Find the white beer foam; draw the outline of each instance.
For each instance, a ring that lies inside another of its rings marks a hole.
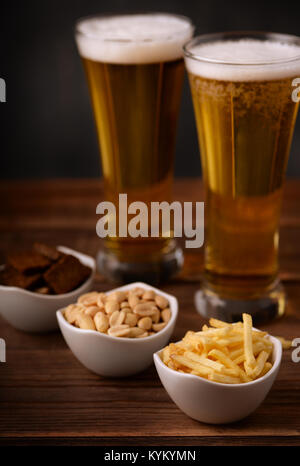
[[[181,58],[183,55],[182,47],[192,36],[194,29],[189,20],[175,15],[167,14],[136,14],[132,15],[126,15],[102,17],[94,17],[81,20],[77,27],[76,39],[80,55],[83,57],[96,61],[120,64],[141,64],[152,63],[175,60]]]
[[[271,80],[281,79],[296,76],[300,76],[300,46],[270,40],[264,41],[253,39],[243,39],[239,40],[231,40],[206,43],[190,47],[189,52],[209,61],[204,61],[186,57],[186,65],[189,72],[195,75],[210,79],[230,81],[248,81]],[[219,60],[227,63],[220,64],[211,62],[208,60]]]

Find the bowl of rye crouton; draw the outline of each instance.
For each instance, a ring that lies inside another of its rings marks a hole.
[[[35,243],[29,250],[7,254],[6,263],[0,266],[0,314],[8,322],[17,329],[28,332],[47,332],[57,329],[56,310],[73,302],[82,294],[90,290],[92,286],[96,268],[95,260],[90,256],[63,246],[54,247],[40,243]]]

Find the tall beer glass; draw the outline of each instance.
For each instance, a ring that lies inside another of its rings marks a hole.
[[[112,202],[118,208],[119,194],[127,194],[127,204],[137,201],[143,201],[149,207],[151,201],[170,201],[173,173],[173,159],[175,144],[176,130],[184,71],[183,52],[183,44],[192,37],[193,27],[189,19],[177,15],[157,13],[141,14],[97,16],[79,20],[76,27],[76,39],[87,77],[95,118],[101,153],[106,200]],[[103,273],[113,279],[124,281],[139,279],[155,282],[168,278],[178,270],[182,261],[182,254],[175,244],[172,234],[151,238],[149,225],[149,237],[139,237],[135,238],[118,235],[118,214],[117,216],[117,235],[106,238],[105,247],[98,256],[98,265]]]
[[[242,312],[251,313],[257,323],[284,312],[285,299],[278,277],[278,229],[282,191],[298,105],[292,98],[293,79],[300,76],[300,39],[290,35],[255,33],[223,33],[201,36],[190,41],[185,48],[185,61],[189,76],[199,140],[206,197],[205,270],[202,290],[196,294],[196,302],[199,312],[206,316],[213,316],[231,321],[239,319]]]

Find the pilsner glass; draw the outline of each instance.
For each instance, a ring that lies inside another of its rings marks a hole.
[[[144,201],[149,209],[150,202],[171,201],[171,191],[173,176],[173,158],[175,146],[176,130],[184,72],[183,52],[182,45],[192,37],[193,27],[189,19],[172,14],[150,13],[142,14],[96,16],[79,20],[76,26],[76,39],[87,77],[98,134],[101,156],[106,200],[114,203],[118,207],[119,194],[123,193],[127,194],[127,202]],[[105,247],[98,255],[98,264],[100,269],[106,276],[119,281],[127,281],[138,279],[155,282],[168,278],[178,270],[182,262],[182,251],[176,247],[171,230],[168,238],[161,234],[158,238],[144,237],[133,238],[129,237],[113,236],[105,238]],[[118,214],[116,219],[118,232]]]
[[[191,40],[185,47],[185,61],[189,76],[200,147],[206,198],[205,211],[206,226],[205,237],[205,269],[202,289],[196,294],[196,303],[198,311],[207,317],[212,316],[230,321],[240,319],[242,312],[249,312],[259,322],[283,313],[285,305],[285,296],[278,278],[278,247],[279,237],[278,228],[283,184],[298,107],[298,103],[293,101],[294,79],[300,76],[300,39],[293,36],[269,33],[243,33],[237,32],[204,35]]]

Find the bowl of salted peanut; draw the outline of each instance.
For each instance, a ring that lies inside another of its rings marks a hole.
[[[178,303],[175,297],[144,283],[136,282],[104,293],[95,291],[80,296],[75,303],[57,311],[57,318],[59,326],[67,344],[79,361],[88,369],[100,375],[112,377],[122,377],[131,375],[142,371],[152,364],[154,353],[167,344],[174,329],[178,311]]]

